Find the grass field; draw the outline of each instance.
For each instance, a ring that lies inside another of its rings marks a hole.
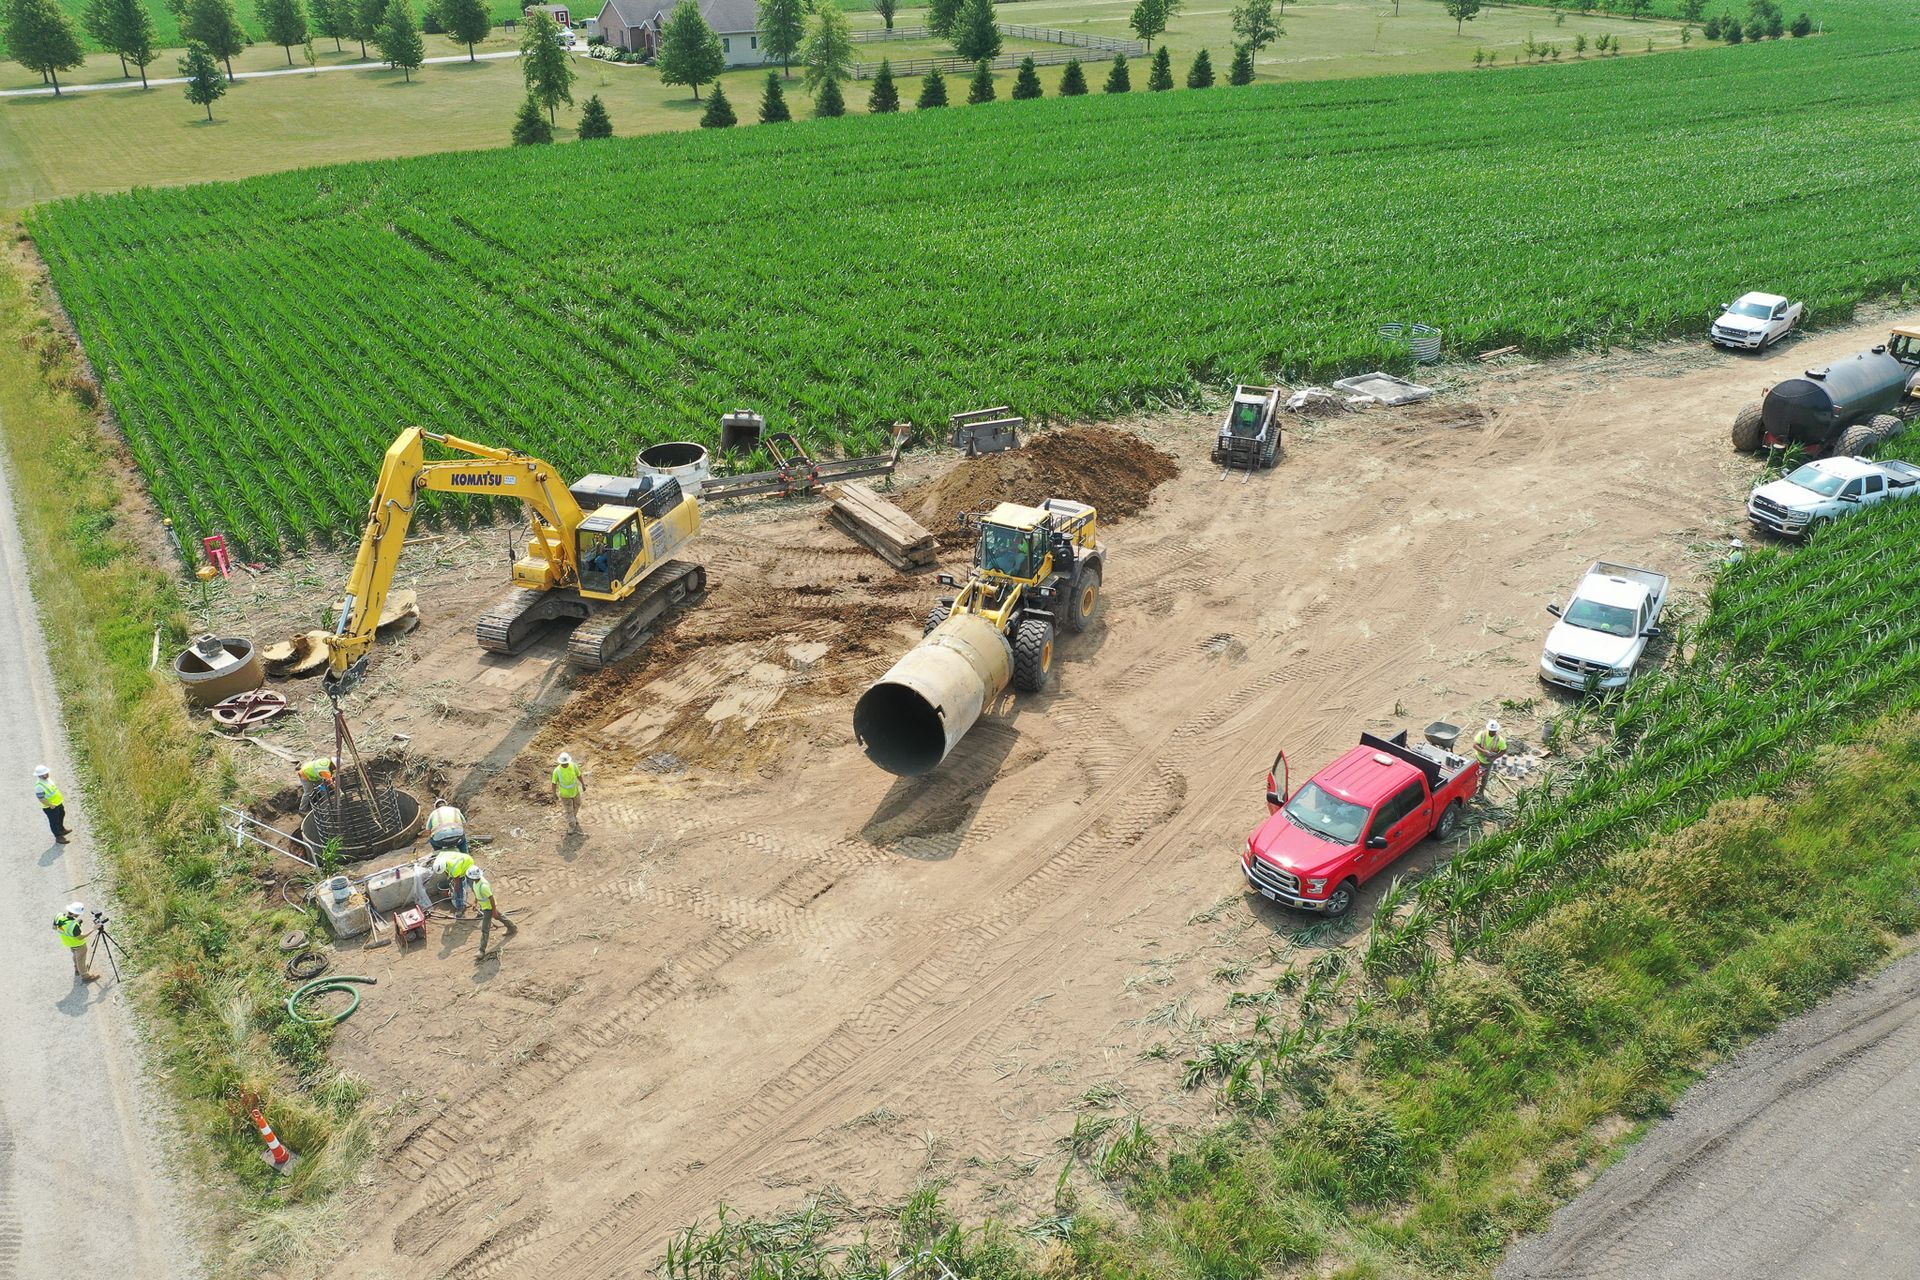
[[[1536,351],[1692,330],[1712,303],[1759,278],[1790,281],[1818,317],[1911,282],[1920,234],[1900,177],[1910,131],[1906,74],[1920,25],[1887,37],[1804,40],[1583,66],[1070,100],[483,154],[290,174],[229,186],[86,199],[44,207],[31,222],[161,505],[191,534],[220,529],[260,554],[355,527],[381,450],[400,424],[416,421],[517,444],[578,472],[622,465],[640,440],[712,436],[720,411],[744,402],[814,435],[865,448],[895,419],[930,427],[966,404],[1008,402],[1034,417],[1078,418],[1263,374],[1326,374],[1392,359],[1373,330],[1384,319],[1438,324],[1461,351],[1515,343]],[[1828,85],[1756,126],[1743,104],[1785,79]],[[1831,255],[1824,230],[1839,215],[1852,227],[1847,255]],[[1846,163],[1834,164],[1833,120],[1847,118]]]
[[[0,99],[0,209],[75,193],[230,178],[319,164],[501,146],[524,91],[517,66],[498,62],[484,66],[427,66],[408,86],[400,74],[382,69],[242,81],[217,105],[210,125],[174,85],[153,90],[70,95],[60,100]],[[1343,0],[1288,10],[1287,35],[1260,56],[1261,81],[1340,78],[1381,72],[1467,69],[1475,49],[1500,50],[1508,63],[1530,34],[1562,41],[1569,60],[1575,31],[1613,30],[1633,55],[1652,37],[1661,51],[1680,47],[1673,24],[1573,19],[1553,38],[1551,20],[1529,10],[1488,10],[1460,37],[1434,0],[1407,0],[1398,19],[1384,0]],[[581,61],[576,100],[601,93],[621,136],[694,128],[699,114],[685,89],[663,87],[654,70]],[[1129,0],[1049,0],[1006,5],[1004,20],[1125,36]],[[1208,46],[1223,80],[1227,66],[1227,6],[1206,6],[1180,15],[1169,38],[1182,82],[1193,51]],[[726,91],[747,123],[754,119],[764,73],[742,69],[724,77]],[[238,71],[286,66],[282,49],[256,46],[235,60]],[[69,80],[105,82],[119,79],[118,60],[98,54]],[[0,65],[0,90],[35,87],[39,76],[8,62]],[[336,55],[329,40],[315,46],[322,64],[357,60],[357,46]],[[909,56],[888,43],[860,45],[859,57]],[[427,37],[430,57],[462,52],[443,37]],[[176,75],[177,56],[169,54],[154,66],[154,74]],[[865,87],[855,85],[848,96],[851,109],[864,110]],[[920,24],[924,10],[902,10],[899,25]],[[1049,94],[1057,87],[1060,67],[1041,72]],[[857,25],[879,26],[877,15],[856,11]],[[1135,67],[1136,88],[1144,88],[1147,67]],[[481,51],[515,48],[501,38]],[[1105,73],[1090,62],[1096,90]],[[1000,77],[1003,97],[1011,85],[1011,73]]]

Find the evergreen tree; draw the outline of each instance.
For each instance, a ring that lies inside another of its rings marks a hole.
[[[152,17],[142,0],[106,0],[113,49],[125,63],[131,63],[139,69],[144,89],[148,87],[146,68],[157,59],[156,34]]]
[[[438,11],[450,40],[467,45],[471,62],[476,60],[473,46],[487,37],[491,30],[492,22],[487,0],[439,0]],[[321,5],[327,0],[315,0]]]
[[[225,62],[228,79],[232,81],[231,57],[245,48],[247,39],[231,0],[188,0],[181,28],[183,36],[191,43],[198,42],[215,58]]]
[[[410,83],[411,71],[420,67],[424,60],[424,45],[412,7],[412,0],[389,0],[385,21],[374,39],[382,55],[390,64],[403,70],[406,79]]]
[[[764,124],[787,122],[791,120],[791,113],[784,96],[779,73],[768,72],[767,85],[759,111],[759,121]]]
[[[1236,46],[1234,57],[1230,67],[1228,81],[1229,85],[1246,85],[1252,83],[1254,76],[1254,66],[1253,53],[1249,46],[1243,44]]]
[[[520,146],[551,143],[554,137],[552,124],[543,113],[540,104],[530,93],[517,112],[511,134],[512,145]]]
[[[823,82],[815,98],[813,115],[816,119],[825,118],[837,118],[845,115],[846,109],[843,93],[838,80],[830,79]]]
[[[1273,0],[1244,0],[1232,11],[1231,26],[1240,43],[1249,46],[1252,54],[1256,55],[1282,33],[1273,17]]]
[[[961,11],[963,0],[930,0],[926,25],[933,35],[943,37],[952,37]]]
[[[349,34],[359,42],[363,59],[367,55],[367,43],[375,38],[380,28],[384,24],[386,0],[347,0],[351,5],[351,22]]]
[[[843,11],[835,4],[828,3],[821,6],[817,11],[801,52],[805,66],[804,79],[809,90],[818,96],[824,84],[830,81],[836,83],[852,77],[854,50],[849,23]]]
[[[799,51],[805,35],[806,8],[803,0],[758,0],[757,21],[761,49],[767,54],[780,60],[785,73],[790,75],[791,60]]]
[[[351,0],[314,0],[313,17],[315,29],[320,36],[335,39],[337,52],[342,51],[342,40],[351,36],[353,31],[352,10]]]
[[[1104,92],[1109,94],[1130,92],[1130,74],[1125,54],[1117,54],[1104,85]]]
[[[869,99],[868,108],[870,114],[897,113],[900,109],[899,94],[888,59],[883,60],[875,77]]]
[[[1043,90],[1032,55],[1022,60],[1011,95],[1012,99],[1018,101],[1038,99],[1043,96]]]
[[[1088,91],[1083,69],[1078,59],[1068,61],[1063,71],[1059,92],[1061,96],[1084,96]]]
[[[1153,61],[1147,86],[1150,91],[1170,90],[1173,86],[1170,62],[1170,53],[1164,43],[1157,52]]]
[[[699,101],[699,85],[716,79],[725,67],[725,54],[718,36],[704,18],[693,0],[679,0],[669,17],[662,32],[657,62],[662,83],[687,85],[692,88],[694,100]],[[734,123],[729,106],[726,126]],[[705,127],[724,127],[718,124]]]
[[[291,50],[294,45],[305,43],[308,38],[308,17],[300,0],[259,0],[258,15],[269,43],[280,44],[286,52],[288,66],[293,66]]]
[[[715,80],[713,89],[700,122],[701,128],[721,128],[734,126],[737,122],[736,114],[725,96],[722,85]]]
[[[917,109],[943,108],[949,105],[947,86],[943,75],[937,67],[928,72],[923,79],[921,90],[916,103]]]
[[[12,60],[51,79],[56,95],[61,94],[57,72],[82,66],[85,54],[74,19],[54,0],[7,0],[4,19],[4,36]]]
[[[559,43],[557,22],[548,11],[536,9],[527,21],[522,39],[522,70],[529,96],[547,110],[549,125],[557,122],[557,106],[563,103],[571,105],[573,101],[571,90],[575,75],[571,57]]]
[[[1208,51],[1202,48],[1196,56],[1187,75],[1186,84],[1189,89],[1198,89],[1210,87],[1216,82]]]
[[[968,105],[978,105],[994,101],[997,95],[990,63],[985,60],[980,60],[970,84],[968,98]]]
[[[1003,46],[996,19],[993,0],[964,0],[954,34],[954,46],[959,56],[973,62],[997,57]]]
[[[581,140],[606,139],[614,136],[611,121],[600,95],[594,94],[582,105],[576,136]]]
[[[119,53],[113,42],[113,32],[107,0],[87,0],[79,17],[79,28],[101,48],[110,52]],[[127,63],[124,55],[120,55],[122,79],[128,77]]]
[[[206,108],[208,122],[213,120],[212,104],[228,90],[228,81],[221,77],[220,69],[211,52],[202,43],[190,42],[187,47],[187,56],[179,62],[179,71],[186,79],[185,94],[189,101]]]

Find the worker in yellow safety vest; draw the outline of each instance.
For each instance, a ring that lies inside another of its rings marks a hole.
[[[63,794],[58,786],[51,778],[49,768],[43,764],[35,768],[35,792],[54,838],[59,843],[69,843],[72,835],[65,822],[65,808]]]
[[[579,822],[579,813],[584,784],[580,769],[569,753],[563,752],[557,758],[556,765],[552,772],[552,781],[556,797],[562,806],[570,833],[583,834]]]
[[[98,975],[91,971],[89,961],[90,952],[89,941],[84,932],[85,904],[76,902],[69,905],[63,914],[57,917],[53,924],[54,929],[72,956],[76,977],[83,981],[91,982],[97,980]]]
[[[334,772],[338,767],[338,759],[331,757],[319,757],[297,765],[296,772],[302,786],[301,806],[304,811],[331,793],[335,785]]]
[[[1481,769],[1476,795],[1484,793],[1493,769],[1499,760],[1507,754],[1509,745],[1497,720],[1490,719],[1483,730],[1475,736],[1473,743],[1476,757]]]
[[[504,927],[509,937],[517,932],[517,927],[497,906],[490,883],[479,867],[472,867],[466,874],[466,879],[474,894],[474,904],[481,926],[481,942],[476,962],[486,959],[492,923],[496,918]]]
[[[456,915],[465,913],[466,875],[474,867],[462,811],[443,798],[438,798],[428,816],[425,827],[430,846],[437,852],[433,864],[434,870],[449,880]]]

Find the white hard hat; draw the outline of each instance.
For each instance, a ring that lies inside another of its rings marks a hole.
[[[1487,732],[1497,735],[1501,732],[1501,728],[1497,720],[1490,719],[1487,723],[1486,728]]]
[[[48,767],[44,765],[35,766],[34,775],[39,778],[47,778],[51,775]]]
[[[66,909],[67,913],[71,915],[79,915],[85,913],[85,907],[84,903],[76,901],[68,905]]]
[[[566,752],[561,752],[557,759],[557,764],[562,765],[571,765],[573,760],[570,754]]]
[[[1737,537],[1730,538],[1730,543],[1733,548],[1738,549],[1744,545],[1741,539]]]
[[[484,880],[484,872],[476,865],[466,873],[465,878],[473,881]]]

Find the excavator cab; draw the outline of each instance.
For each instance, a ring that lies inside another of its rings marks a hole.
[[[644,556],[645,546],[639,511],[629,507],[601,506],[578,527],[577,540],[580,591],[589,594],[612,595],[627,578],[638,560]]]

